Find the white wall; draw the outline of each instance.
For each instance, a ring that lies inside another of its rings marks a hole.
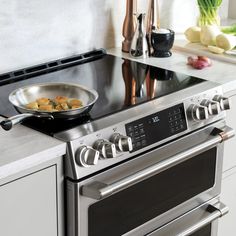
[[[236,1],[234,0],[229,0],[229,17],[235,19],[236,19]]]
[[[222,0],[222,3],[220,7],[219,12],[221,19],[225,19],[228,18],[229,1],[231,0]],[[236,0],[232,0],[234,1]]]
[[[63,57],[101,47],[106,48],[121,46],[122,36],[122,26],[125,13],[126,0],[29,0],[0,0],[0,50],[1,54],[0,61],[0,73],[58,58]],[[198,11],[196,7],[196,1],[176,0],[166,0],[160,1],[161,9],[161,21],[162,27],[167,27],[179,32],[183,32],[187,27],[195,24],[197,19]],[[146,12],[148,0],[138,0],[138,11]],[[223,1],[227,3],[228,0]]]

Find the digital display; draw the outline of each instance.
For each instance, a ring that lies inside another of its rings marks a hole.
[[[159,116],[156,116],[152,117],[152,123],[158,123],[160,120]]]
[[[167,138],[171,136],[179,133],[187,129],[186,120],[183,103],[175,106],[153,114],[132,122],[125,125],[127,135],[132,138],[133,147],[133,151],[136,151],[140,149],[160,141]]]

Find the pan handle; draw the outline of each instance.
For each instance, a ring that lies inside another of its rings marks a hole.
[[[31,117],[44,118],[54,119],[54,117],[52,115],[48,114],[42,114],[38,115],[29,113],[22,113],[24,114],[20,114],[6,119],[1,122],[0,123],[1,127],[5,130],[7,131],[12,129],[13,127],[14,126],[20,123],[26,119]]]

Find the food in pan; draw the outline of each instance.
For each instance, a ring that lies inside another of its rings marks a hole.
[[[72,99],[69,101],[68,102],[71,107],[75,106],[79,107],[83,105],[82,104],[81,100],[76,99]]]
[[[64,96],[56,96],[54,100],[55,103],[59,104],[66,103],[68,100],[68,98]]]
[[[53,105],[51,104],[47,104],[49,105],[39,105],[39,106],[38,110],[43,111],[49,111],[50,112],[54,110],[53,107]]]
[[[37,110],[39,107],[37,102],[32,102],[28,104],[27,103],[26,108],[31,109]]]
[[[47,98],[40,98],[35,101],[39,104],[37,105],[48,105],[50,102],[51,101]]]
[[[57,96],[53,99],[47,98],[41,97],[43,98],[36,99],[36,101],[31,102],[27,104],[26,103],[26,108],[29,109],[40,111],[54,112],[55,111],[64,111],[73,109],[77,109],[83,106],[83,104],[81,100],[73,98],[69,98],[64,96]]]

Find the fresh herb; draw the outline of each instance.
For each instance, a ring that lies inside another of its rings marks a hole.
[[[199,24],[200,26],[205,25],[214,25],[212,24],[220,25],[220,20],[218,14],[218,9],[220,6],[222,2],[222,0],[197,0],[200,12]]]

